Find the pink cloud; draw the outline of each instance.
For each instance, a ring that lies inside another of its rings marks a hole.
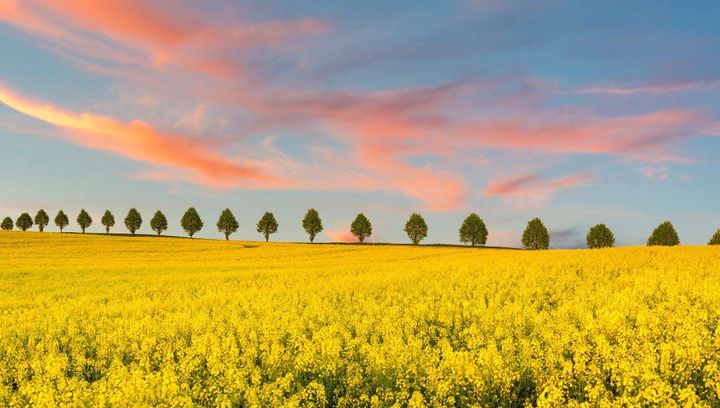
[[[332,242],[357,242],[357,238],[352,235],[349,230],[326,230],[325,233]]]
[[[642,167],[640,170],[642,174],[649,179],[655,179],[664,180],[668,179],[669,175],[669,166],[649,166],[647,167]]]
[[[629,96],[641,94],[658,95],[669,93],[680,92],[713,87],[719,85],[720,81],[686,81],[682,82],[670,82],[644,85],[632,87],[608,86],[589,87],[567,92],[571,94],[602,94],[616,96]]]
[[[585,175],[575,175],[553,180],[548,180],[536,174],[523,174],[513,176],[507,179],[491,181],[483,192],[483,194],[489,196],[512,197],[519,197],[544,198],[560,190],[569,188],[581,185],[590,179]]]

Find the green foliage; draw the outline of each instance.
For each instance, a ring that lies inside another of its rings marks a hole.
[[[718,229],[715,233],[711,239],[708,243],[710,245],[720,245],[720,229]]]
[[[221,214],[217,223],[218,231],[223,233],[226,239],[229,240],[229,236],[233,233],[235,233],[239,227],[239,225],[234,215],[230,209],[226,208]]]
[[[36,214],[34,221],[35,225],[37,225],[40,232],[43,232],[45,228],[49,223],[49,218],[48,214],[43,210],[45,209],[40,209]]]
[[[109,210],[106,210],[103,215],[101,219],[101,223],[104,227],[105,225],[106,233],[110,234],[109,233],[110,229],[115,225],[115,221],[114,216]]]
[[[307,211],[302,221],[302,225],[309,237],[312,244],[317,234],[323,230],[322,222],[320,218],[319,214],[313,207]]]
[[[356,237],[361,244],[368,237],[372,235],[372,225],[368,218],[362,213],[361,213],[356,216],[354,221],[352,222],[350,230],[352,235]]]
[[[610,229],[604,224],[598,224],[591,228],[587,234],[586,239],[587,244],[588,248],[603,248],[614,247],[615,243],[615,239],[614,235]]]
[[[168,223],[167,219],[163,213],[159,209],[154,215],[150,222],[151,229],[159,235],[168,228]]]
[[[16,226],[19,230],[25,231],[32,227],[33,223],[33,221],[31,217],[28,213],[22,213],[18,218],[16,221]]]
[[[408,220],[405,225],[404,230],[414,245],[418,245],[423,239],[427,237],[428,228],[426,223],[423,217],[419,214],[413,213]]]
[[[0,227],[2,230],[9,231],[13,229],[14,227],[14,225],[12,219],[9,217],[5,217],[0,225]]]
[[[83,209],[82,209],[78,216],[76,220],[79,226],[81,227],[82,233],[85,233],[85,230],[90,227],[93,221],[90,215]]]
[[[541,249],[548,249],[550,242],[550,236],[547,229],[539,218],[533,218],[528,224],[522,236],[522,243],[524,248],[536,250]]]
[[[265,212],[261,219],[257,222],[257,232],[262,233],[266,240],[266,242],[269,241],[270,234],[277,232],[278,228],[278,224],[272,212]]]
[[[54,221],[55,225],[59,227],[61,233],[62,233],[64,228],[68,225],[69,225],[69,219],[67,215],[61,210],[60,210],[54,219]]]
[[[184,231],[192,238],[194,234],[200,231],[204,226],[203,222],[200,217],[195,208],[191,207],[186,211],[181,220],[181,225]]]
[[[135,235],[136,231],[140,229],[143,221],[141,215],[135,208],[131,208],[128,213],[124,220],[125,227],[132,233],[130,234]]]
[[[469,243],[473,246],[486,244],[488,235],[488,230],[483,220],[476,214],[472,212],[464,221],[459,230],[460,243]]]
[[[665,221],[656,228],[648,239],[647,244],[649,246],[675,246],[681,244],[677,233],[673,225],[670,221]]]

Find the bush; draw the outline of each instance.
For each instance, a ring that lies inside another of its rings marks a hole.
[[[522,243],[525,249],[530,249],[534,250],[543,249],[548,249],[550,242],[550,236],[547,229],[539,218],[533,218],[528,224],[522,236]]]
[[[12,219],[9,217],[5,217],[0,225],[0,227],[2,230],[9,231],[13,229],[14,227],[14,225]]]
[[[587,244],[588,248],[599,248],[614,247],[615,243],[615,239],[614,235],[610,229],[604,224],[598,224],[591,228],[588,233],[586,237]]]
[[[317,234],[323,230],[322,222],[317,211],[313,207],[307,211],[307,212],[302,221],[303,228],[309,236],[311,244],[313,243],[315,238]]]
[[[265,212],[261,219],[257,222],[257,232],[262,233],[265,238],[267,243],[269,240],[269,236],[274,233],[278,231],[278,224],[272,212]]]
[[[188,234],[190,238],[202,229],[204,225],[202,220],[194,207],[190,207],[183,216],[181,220],[181,225],[184,231]]]
[[[418,245],[423,239],[427,237],[428,228],[426,223],[423,217],[419,214],[413,213],[408,220],[405,225],[404,230],[410,239],[413,245]]]
[[[360,243],[364,242],[364,240],[372,235],[372,225],[368,218],[362,213],[361,213],[356,216],[355,220],[351,224],[350,233],[357,238]]]
[[[720,229],[718,229],[715,233],[711,239],[708,244],[711,245],[720,245]]]
[[[34,219],[34,220],[35,225],[37,225],[40,232],[43,232],[45,228],[49,223],[49,217],[46,212],[42,209],[40,209],[37,213]]]
[[[477,245],[485,245],[487,241],[488,231],[484,222],[476,213],[471,213],[464,221],[459,230],[460,243],[470,243],[473,247]]]
[[[154,215],[150,222],[151,229],[159,235],[168,228],[168,222],[166,216],[162,212],[158,210]]]
[[[670,221],[666,221],[659,225],[652,233],[647,242],[647,246],[675,246],[681,244],[677,233],[673,225]]]
[[[86,229],[90,227],[93,221],[90,215],[83,209],[82,209],[78,216],[76,220],[78,224],[81,228],[83,234],[84,234]]]

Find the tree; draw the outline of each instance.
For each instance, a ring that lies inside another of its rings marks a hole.
[[[427,237],[427,233],[428,229],[427,225],[423,217],[419,214],[413,213],[408,220],[405,225],[404,230],[414,245],[418,245],[420,241]]]
[[[83,234],[84,234],[86,229],[89,228],[93,221],[90,215],[83,209],[82,209],[78,216],[76,221],[81,228]]]
[[[303,228],[309,236],[311,244],[313,243],[315,238],[317,234],[323,230],[322,222],[320,218],[319,214],[313,207],[307,211],[302,221]]]
[[[22,213],[18,218],[16,221],[16,227],[21,230],[25,231],[32,227],[33,223],[32,219],[28,213]]]
[[[372,235],[372,225],[368,218],[362,213],[359,213],[354,220],[351,225],[350,230],[351,234],[357,238],[360,243],[364,242],[364,240]]]
[[[675,246],[681,244],[677,233],[673,225],[670,221],[665,221],[656,228],[652,233],[647,242],[647,246]]]
[[[226,239],[229,240],[229,236],[237,231],[239,225],[235,217],[230,209],[226,208],[221,214],[217,223],[218,231],[223,233]]]
[[[14,225],[12,219],[9,217],[5,217],[0,225],[0,227],[2,230],[9,231],[13,229],[14,227]]]
[[[140,229],[143,221],[141,216],[139,212],[135,208],[131,208],[128,213],[124,220],[125,227],[132,233],[130,234],[135,235],[136,231]]]
[[[61,233],[62,233],[64,228],[68,225],[69,225],[69,219],[67,215],[61,210],[60,210],[54,219],[54,221],[55,225],[59,227]]]
[[[535,250],[542,249],[548,249],[550,242],[550,236],[547,229],[539,218],[533,218],[528,224],[522,236],[522,243],[525,249],[531,249]]]
[[[168,228],[168,223],[167,219],[163,213],[159,209],[154,215],[150,222],[151,229],[159,235]]]
[[[104,227],[105,225],[106,233],[107,234],[109,234],[110,229],[115,225],[115,221],[114,216],[109,210],[106,210],[103,215],[101,219],[101,223]]]
[[[710,245],[720,245],[720,229],[718,229],[715,233],[711,239],[708,243]]]
[[[588,249],[589,248],[603,248],[614,247],[615,243],[615,239],[614,235],[610,229],[604,224],[599,224],[592,227],[587,234],[586,239]]]
[[[484,221],[476,214],[472,212],[464,221],[459,230],[460,243],[470,243],[473,247],[477,245],[485,245],[487,241],[488,231]]]
[[[195,208],[191,207],[186,211],[181,220],[181,225],[185,232],[192,238],[194,234],[200,231],[204,226],[203,222],[200,217]]]
[[[37,213],[34,219],[35,226],[36,225],[37,225],[40,232],[43,232],[45,228],[49,223],[49,217],[47,213],[42,209],[40,209]]]
[[[278,224],[272,212],[265,212],[261,219],[257,222],[257,232],[262,233],[266,240],[266,242],[269,241],[270,234],[277,232],[278,228]]]

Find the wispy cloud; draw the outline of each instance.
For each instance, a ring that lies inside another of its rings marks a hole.
[[[537,174],[522,174],[499,180],[494,180],[490,182],[483,192],[483,194],[489,196],[531,198],[540,200],[545,199],[557,191],[581,185],[591,179],[586,175],[577,175],[569,176],[558,179],[549,180]]]

